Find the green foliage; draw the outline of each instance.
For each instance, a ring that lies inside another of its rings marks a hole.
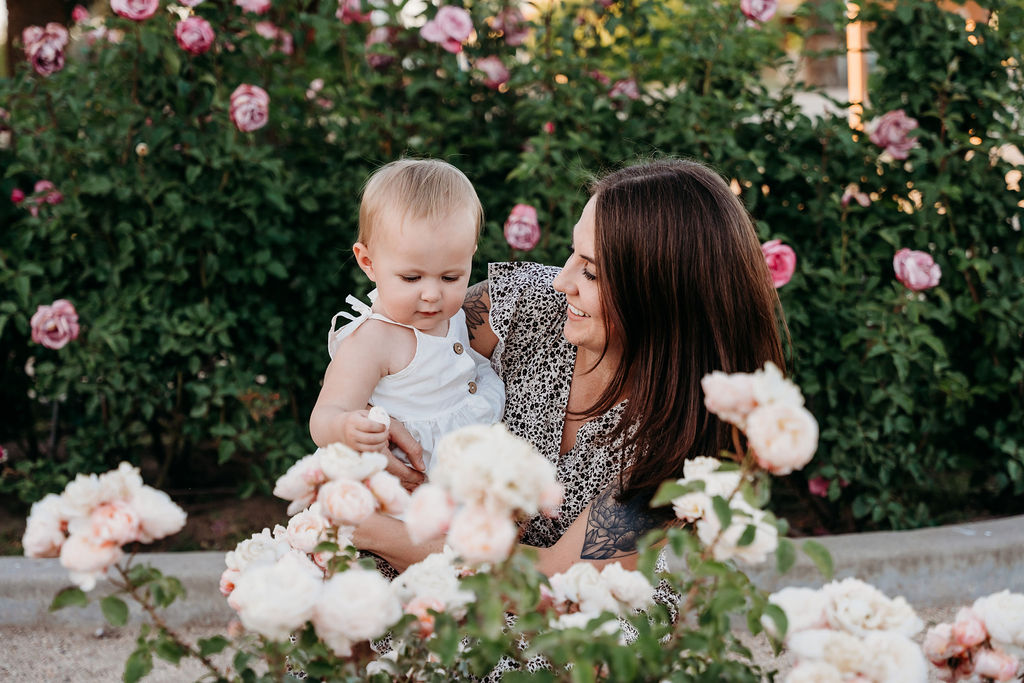
[[[858,528],[918,526],[952,519],[987,499],[992,512],[1019,511],[1024,482],[1024,256],[1019,227],[1021,192],[1005,188],[1011,165],[992,151],[1005,144],[1022,144],[1019,113],[1024,15],[1018,2],[993,0],[994,19],[969,31],[962,18],[923,0],[863,5],[875,59],[866,121],[899,107],[919,122],[917,146],[904,163],[879,160],[881,150],[839,116],[807,117],[796,101],[809,90],[782,46],[799,44],[815,26],[845,22],[843,2],[807,4],[791,22],[745,23],[737,2],[563,2],[538,10],[528,42],[513,48],[487,23],[506,3],[496,0],[461,2],[472,14],[477,36],[456,56],[424,40],[399,17],[405,1],[386,10],[396,31],[394,44],[365,48],[370,25],[338,21],[336,0],[277,0],[268,16],[246,15],[232,3],[202,3],[194,11],[212,23],[218,40],[211,52],[191,57],[174,43],[175,16],[165,10],[143,23],[109,19],[125,36],[120,44],[77,45],[62,71],[42,79],[21,63],[14,78],[0,82],[0,99],[11,113],[12,145],[0,150],[1,194],[50,178],[64,195],[63,204],[43,207],[38,217],[0,200],[0,283],[1,441],[20,446],[0,481],[0,492],[28,501],[63,486],[76,472],[107,470],[122,459],[140,463],[159,486],[232,485],[243,494],[269,490],[274,477],[312,447],[306,425],[327,359],[322,344],[328,321],[350,292],[369,289],[347,256],[355,236],[360,185],[373,167],[404,154],[445,158],[463,169],[478,188],[487,216],[476,264],[479,278],[487,262],[522,257],[554,264],[564,259],[588,175],[647,154],[701,158],[735,182],[764,239],[783,239],[799,256],[795,277],[780,290],[793,342],[792,370],[822,428],[819,454],[807,475],[830,479],[829,501],[808,500],[804,475],[793,475],[791,489],[834,530],[849,509]],[[29,319],[37,306],[63,297],[73,300],[81,316],[82,336],[57,352],[29,342]],[[944,271],[939,287],[914,296],[893,279],[892,256],[902,246],[930,252]],[[255,133],[239,133],[228,116],[229,95],[241,82],[262,86],[270,95],[270,123]],[[526,255],[512,252],[502,239],[502,222],[517,201],[536,205],[544,232],[539,246]],[[506,86],[490,90],[472,64],[488,55],[499,55],[512,74]],[[291,56],[253,30],[258,19],[272,20],[294,39]],[[839,202],[850,182],[874,198],[869,207]],[[633,78],[643,97],[611,96],[611,84]],[[371,68],[367,52],[396,57],[387,67]],[[310,98],[306,88],[319,77],[325,88]]]

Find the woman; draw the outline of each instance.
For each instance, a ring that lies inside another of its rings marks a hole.
[[[473,348],[489,358],[506,385],[505,422],[510,431],[528,440],[554,464],[567,493],[558,518],[536,517],[525,524],[520,541],[538,548],[539,568],[550,576],[581,560],[635,567],[638,536],[669,520],[648,507],[649,499],[660,482],[682,476],[684,461],[698,455],[714,455],[729,446],[729,428],[705,409],[699,380],[710,371],[750,372],[770,361],[783,368],[783,354],[779,331],[781,308],[748,213],[720,176],[698,162],[664,159],[623,168],[598,181],[573,232],[573,252],[562,269],[527,263],[491,264],[488,280],[469,289],[465,305]],[[377,516],[359,529],[354,542],[402,569],[438,548],[412,545],[396,520]]]

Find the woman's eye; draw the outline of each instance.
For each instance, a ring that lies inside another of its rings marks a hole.
[[[582,271],[583,276],[588,280],[593,281],[597,279],[597,277],[595,274],[591,273],[585,268]]]

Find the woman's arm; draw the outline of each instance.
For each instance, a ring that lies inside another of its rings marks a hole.
[[[354,529],[352,541],[357,548],[374,553],[384,559],[399,572],[403,572],[411,565],[421,561],[430,554],[443,551],[443,539],[417,544],[410,539],[403,522],[393,517],[376,512]]]
[[[463,307],[472,348],[485,357],[490,358],[499,340],[490,326],[490,308],[491,304],[488,287],[488,281],[484,280],[468,288]]]
[[[589,561],[599,568],[613,562],[618,562],[626,569],[636,569],[638,557],[637,543],[644,534],[662,525],[662,521],[648,506],[648,496],[634,496],[631,500],[621,503],[616,500],[617,485],[612,485],[593,499],[555,544],[548,548],[537,548],[539,570],[548,576],[567,570],[572,565],[581,561]]]

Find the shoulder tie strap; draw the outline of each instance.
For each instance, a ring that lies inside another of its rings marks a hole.
[[[377,290],[373,289],[368,295],[370,306],[352,295],[348,295],[345,301],[357,315],[341,310],[332,317],[331,328],[328,337],[328,351],[331,358],[333,358],[337,346],[343,338],[356,330],[360,324],[374,315],[371,306],[377,297]],[[352,322],[359,322],[354,325],[347,323],[338,329],[334,329],[340,316]]]

